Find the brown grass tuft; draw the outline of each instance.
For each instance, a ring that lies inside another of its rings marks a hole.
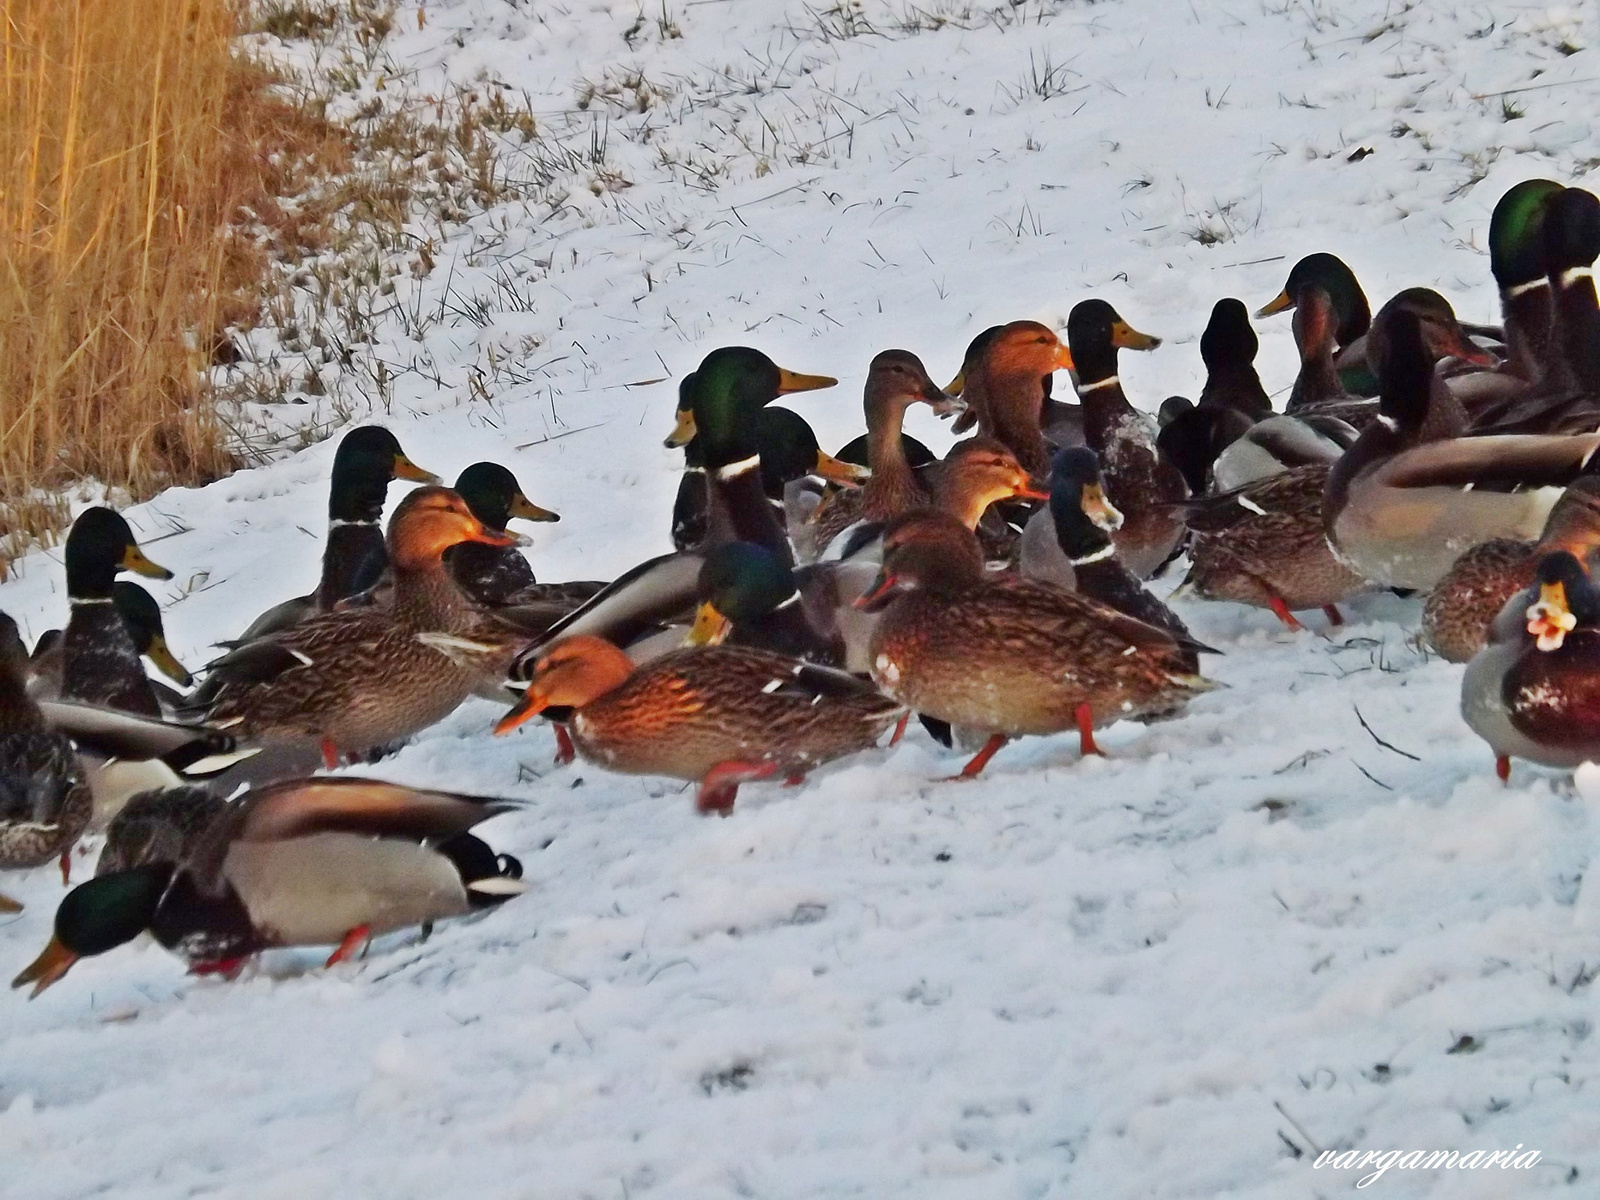
[[[225,330],[254,318],[273,241],[301,239],[277,198],[303,187],[307,172],[339,163],[341,142],[321,121],[279,96],[268,73],[234,52],[241,17],[232,0],[3,0],[4,86],[0,94],[0,452],[0,572],[30,537],[48,535],[63,513],[44,493],[85,476],[144,497],[169,484],[205,482],[231,468],[224,430],[208,399],[207,370],[233,350]]]

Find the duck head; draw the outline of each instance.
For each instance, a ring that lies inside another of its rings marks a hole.
[[[689,645],[719,644],[740,624],[756,620],[800,599],[793,571],[763,547],[744,542],[731,542],[718,547],[706,558],[698,577],[697,591],[700,602],[693,625],[687,639]]]
[[[1114,552],[1109,534],[1122,527],[1123,515],[1106,499],[1098,458],[1088,447],[1072,447],[1057,451],[1051,462],[1050,507],[1060,548],[1075,566],[1107,558]]]
[[[1068,315],[1067,334],[1072,364],[1081,381],[1094,381],[1116,374],[1117,351],[1121,349],[1151,350],[1162,344],[1160,339],[1133,329],[1108,302],[1098,299],[1090,299],[1077,303]]]
[[[1367,354],[1369,369],[1379,375],[1378,361],[1387,353],[1385,342],[1391,328],[1391,314],[1401,311],[1408,312],[1417,319],[1424,347],[1433,362],[1449,356],[1483,368],[1493,368],[1498,360],[1470,340],[1446,298],[1432,288],[1414,287],[1399,292],[1383,306],[1368,333]]]
[[[172,572],[152,562],[140,549],[125,519],[110,508],[96,507],[84,511],[75,522],[67,538],[64,554],[69,598],[110,598],[116,573],[123,570],[159,580],[172,579]]]
[[[1216,302],[1200,342],[1202,361],[1210,373],[1222,373],[1253,363],[1259,349],[1259,341],[1250,323],[1248,311],[1243,302],[1235,298],[1225,298]]]
[[[1305,288],[1318,287],[1330,298],[1337,319],[1336,340],[1339,346],[1346,346],[1368,330],[1371,322],[1370,307],[1353,271],[1343,260],[1332,254],[1321,252],[1305,256],[1294,265],[1281,292],[1258,311],[1255,316],[1262,318],[1300,306]]]
[[[935,593],[960,591],[981,584],[984,571],[982,550],[975,535],[955,517],[939,510],[919,509],[899,515],[885,525],[882,537],[883,560],[881,570],[871,586],[853,603],[856,608],[869,612],[880,612],[898,597],[919,590]]]
[[[757,419],[759,451],[764,491],[774,500],[782,500],[786,483],[812,474],[845,487],[858,488],[871,474],[870,470],[835,458],[821,450],[813,429],[802,417],[787,408],[771,406],[761,409]]]
[[[703,461],[714,470],[758,454],[757,412],[780,395],[834,387],[838,380],[826,376],[801,374],[781,368],[762,352],[746,347],[723,347],[709,353],[680,391],[680,415],[687,399],[692,425],[681,420],[667,444],[683,446],[685,431],[698,440]]]
[[[559,514],[535,505],[529,501],[512,472],[500,464],[489,462],[480,462],[463,469],[453,488],[463,499],[472,513],[484,526],[495,531],[504,530],[510,519],[523,519],[540,523],[560,521]]]
[[[79,959],[99,955],[133,940],[152,925],[175,872],[172,864],[151,864],[95,878],[77,887],[64,898],[55,915],[54,934],[44,951],[11,982],[14,989],[33,984],[32,999],[61,979]]]
[[[556,642],[535,661],[523,699],[494,726],[495,735],[504,735],[548,708],[557,707],[580,708],[620,686],[633,673],[634,665],[624,652],[610,642],[588,635],[579,635]]]
[[[380,516],[389,483],[397,480],[438,485],[440,478],[418,466],[406,456],[394,434],[380,426],[362,426],[350,431],[341,441],[335,455],[330,486],[329,519],[352,521],[374,521]]]
[[[159,605],[145,589],[129,581],[116,581],[112,595],[114,606],[128,628],[137,651],[149,659],[164,674],[182,687],[190,686],[193,677],[174,656],[167,644]]]
[[[1008,499],[1044,500],[1049,498],[1048,488],[1025,469],[1012,451],[994,438],[978,436],[956,443],[946,455],[937,477],[936,490],[941,507],[958,515],[970,530],[991,504]]]
[[[475,542],[497,547],[508,547],[526,544],[527,539],[518,534],[490,529],[475,515],[457,492],[447,488],[431,486],[415,490],[401,502],[389,524],[387,542],[390,559],[397,568],[416,570],[436,565],[444,551],[451,546],[465,542]]]
[[[1547,274],[1543,226],[1550,201],[1565,189],[1561,183],[1545,179],[1522,181],[1503,194],[1492,213],[1488,235],[1492,272],[1501,291],[1510,291],[1529,284],[1541,285]]]

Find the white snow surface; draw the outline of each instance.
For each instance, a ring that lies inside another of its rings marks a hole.
[[[1320,1149],[1539,1150],[1531,1170],[1390,1171],[1369,1194],[1473,1198],[1592,1194],[1600,1175],[1600,1077],[1591,979],[1600,967],[1600,805],[1563,776],[1519,764],[1507,789],[1457,712],[1460,671],[1412,648],[1419,606],[1387,596],[1357,604],[1344,628],[1289,634],[1265,611],[1180,601],[1195,635],[1226,652],[1204,668],[1225,685],[1167,723],[1106,730],[1107,759],[1080,761],[1072,735],[1012,743],[975,784],[940,782],[961,764],[914,726],[905,744],[820,771],[799,789],[746,785],[729,820],[699,818],[678,783],[553,765],[548,729],[490,738],[495,706],[475,700],[370,773],[527,801],[480,832],[523,860],[533,890],[483,918],[381,941],[365,961],[324,972],[320,953],[275,953],[235,983],[196,979],[148,940],[84,963],[35,1003],[11,994],[0,1036],[0,1191],[12,1196],[716,1198],[1328,1197],[1353,1192],[1356,1173],[1311,1166]],[[540,579],[607,577],[665,548],[680,455],[663,449],[679,378],[716,345],[754,344],[791,369],[839,375],[839,389],[794,399],[831,449],[861,429],[860,382],[875,351],[903,345],[943,380],[984,325],[1026,317],[1061,323],[1076,300],[1100,295],[1165,345],[1122,360],[1124,386],[1142,408],[1200,387],[1199,334],[1218,297],[1265,303],[1301,254],[1329,249],[1350,261],[1376,304],[1403,285],[1438,286],[1468,320],[1498,318],[1486,251],[1487,216],[1506,186],[1535,175],[1582,183],[1600,162],[1593,8],[1575,4],[1288,0],[1028,2],[928,29],[949,1],[876,0],[826,11],[821,0],[698,0],[668,8],[677,38],[631,2],[429,1],[421,30],[406,8],[390,51],[426,78],[525,91],[548,136],[583,148],[602,138],[615,176],[577,177],[563,206],[496,209],[448,232],[427,278],[400,277],[400,305],[442,312],[419,346],[391,321],[379,349],[395,368],[389,423],[413,458],[448,478],[480,457],[502,460],[563,522],[534,531]],[[189,661],[316,577],[332,441],[199,490],[174,489],[128,514],[176,582],[161,588],[173,649]],[[62,885],[43,868],[3,879],[28,910],[0,925],[0,958],[9,977],[45,944]],[[65,618],[59,550],[32,554],[0,601],[33,634]],[[1281,393],[1295,370],[1287,317],[1261,322],[1263,379]],[[642,113],[635,93],[576,106],[584,84],[633,74],[656,90]],[[468,383],[491,356],[501,369],[487,402]],[[919,411],[909,430],[944,447],[946,430]],[[446,386],[404,369],[425,351]],[[490,297],[486,324],[466,317],[470,297]]]

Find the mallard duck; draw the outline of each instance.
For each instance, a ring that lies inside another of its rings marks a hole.
[[[159,605],[147,591],[133,582],[118,580],[112,587],[113,606],[130,633],[136,651],[181,688],[190,686],[193,678],[168,648]],[[30,694],[39,699],[56,699],[62,695],[63,660],[63,632],[52,629],[39,636],[30,657],[28,686]],[[183,699],[176,693],[151,680],[151,686],[163,715],[168,713]],[[137,692],[136,682],[131,681],[116,688],[118,692]],[[118,658],[113,665],[120,667],[127,665]]]
[[[1335,254],[1319,252],[1301,258],[1292,269],[1280,293],[1255,313],[1258,318],[1264,318],[1300,306],[1311,287],[1321,291],[1330,300],[1335,321],[1331,331],[1333,343],[1330,366],[1337,370],[1330,390],[1355,396],[1374,396],[1377,391],[1376,381],[1369,368],[1363,339],[1371,323],[1371,311],[1365,294],[1351,268]],[[1296,407],[1291,399],[1290,412]]]
[[[1180,470],[1192,495],[1203,495],[1210,487],[1213,464],[1224,450],[1256,424],[1272,415],[1272,406],[1253,363],[1260,347],[1243,302],[1231,297],[1216,302],[1200,341],[1201,356],[1208,375],[1197,405],[1177,396],[1164,402],[1158,415],[1159,431],[1156,438],[1157,449]]]
[[[969,360],[954,383],[970,412],[975,412],[979,434],[1004,443],[1027,469],[1043,475],[1048,468],[1049,447],[1045,439],[1041,414],[1047,395],[1041,381],[1057,370],[1072,369],[1073,355],[1052,330],[1036,321],[1016,321],[986,332],[973,342],[977,358]],[[971,423],[959,418],[954,428],[959,433]]]
[[[107,952],[145,932],[203,972],[230,967],[264,948],[337,944],[328,965],[347,959],[372,936],[496,905],[525,890],[518,861],[496,853],[468,831],[486,819],[516,807],[507,801],[353,778],[287,780],[256,790],[221,808],[177,861],[152,861],[94,878],[67,895],[56,913],[54,936],[39,957],[13,980],[13,988],[34,984],[33,997],[60,980],[79,959]]]
[[[0,612],[0,869],[29,868],[59,859],[66,879],[71,848],[86,829],[93,810],[93,797],[70,738],[49,726],[36,703],[26,694],[27,655],[14,620]],[[17,911],[21,905],[0,895],[0,911]]]
[[[1343,623],[1337,605],[1371,586],[1336,558],[1324,534],[1322,518],[1323,495],[1330,467],[1315,463],[1264,477],[1235,490],[1189,501],[1186,508],[1190,536],[1190,568],[1179,590],[1212,600],[1229,601],[1271,609],[1290,630],[1302,628],[1293,612],[1321,607],[1332,624]]]
[[[536,577],[526,557],[514,548],[466,541],[446,550],[443,558],[456,584],[474,601],[491,607],[517,603],[528,596],[528,590],[536,586]],[[560,521],[560,515],[530,502],[512,472],[498,463],[478,462],[463,470],[453,486],[483,527],[495,532],[504,531],[513,518],[542,523]]]
[[[1019,566],[1022,576],[1078,593],[1184,640],[1193,641],[1186,626],[1168,606],[1150,592],[1118,560],[1112,538],[1123,517],[1106,499],[1098,461],[1086,446],[1058,450],[1052,460],[1049,504],[1031,518],[1023,534]],[[1194,657],[1190,669],[1198,671],[1198,660]]]
[[[501,735],[554,705],[571,708],[570,735],[581,756],[615,772],[668,776],[698,783],[697,808],[701,813],[730,811],[740,783],[782,775],[793,782],[824,763],[871,747],[904,714],[901,706],[854,676],[759,649],[729,646],[698,646],[676,651],[637,668],[624,652],[598,637],[568,637],[542,650],[527,672],[529,683],[524,699],[494,727]]]
[[[362,753],[403,739],[446,717],[483,679],[414,639],[417,632],[469,633],[488,618],[451,580],[440,557],[449,546],[471,541],[501,547],[519,544],[517,535],[486,529],[455,491],[425,486],[405,497],[390,523],[386,551],[396,580],[390,605],[316,614],[282,632],[245,644],[216,661],[194,699],[194,710],[214,724],[252,741],[319,745],[330,767],[345,753]]]
[[[891,521],[884,535],[884,566],[872,591],[858,604],[883,613],[872,639],[872,678],[886,693],[915,711],[989,735],[986,743],[958,777],[974,778],[1008,739],[1025,734],[1048,734],[1077,727],[1083,754],[1098,753],[1092,729],[1116,720],[1167,713],[1214,686],[1190,669],[1188,652],[1201,648],[1077,594],[1012,574],[985,575],[981,551],[974,536],[947,514],[921,509]]]
[[[1469,663],[1462,679],[1461,710],[1466,723],[1493,748],[1499,778],[1508,780],[1513,757],[1567,770],[1600,757],[1600,697],[1594,684],[1600,679],[1600,595],[1580,562],[1567,551],[1557,551],[1541,559],[1533,586],[1509,599],[1493,622],[1486,645]]]
[[[107,508],[90,508],[79,516],[69,533],[64,550],[70,617],[61,639],[61,694],[66,699],[118,708],[148,716],[160,717],[160,706],[142,666],[138,645],[114,602],[113,587],[118,571],[129,570],[144,576],[164,580],[172,578],[172,573],[150,561],[141,550],[123,516]]]
[[[1484,647],[1491,623],[1507,601],[1531,585],[1545,555],[1564,549],[1586,563],[1591,552],[1600,548],[1600,477],[1585,475],[1573,481],[1553,507],[1537,543],[1500,537],[1473,547],[1461,555],[1426,598],[1420,640],[1449,662],[1467,662]]]
[[[1140,579],[1150,577],[1175,553],[1184,535],[1182,512],[1174,506],[1189,494],[1180,471],[1157,453],[1155,423],[1129,403],[1120,383],[1117,363],[1118,349],[1148,350],[1160,345],[1160,340],[1132,329],[1107,302],[1095,299],[1077,303],[1068,318],[1067,335],[1084,413],[1085,444],[1096,453],[1102,467],[1108,499],[1123,513],[1123,524],[1114,537],[1119,560]]]
[[[708,517],[702,548],[710,548],[729,540],[747,540],[765,546],[788,562],[793,562],[789,542],[763,490],[760,472],[759,411],[780,395],[836,386],[836,378],[802,375],[780,368],[762,352],[746,347],[725,347],[710,352],[685,384],[686,392],[679,401],[690,400],[690,421],[681,416],[666,444],[670,447],[682,447],[690,437],[698,441],[709,488]]]
[[[1580,473],[1600,443],[1600,435],[1564,436],[1512,435],[1450,438],[1426,443],[1423,433],[1436,384],[1433,366],[1441,348],[1431,343],[1433,329],[1408,310],[1393,313],[1378,362],[1381,416],[1329,473],[1323,504],[1324,529],[1340,561],[1368,580],[1386,586],[1425,589],[1434,586],[1464,550],[1497,537],[1536,539],[1561,490]]]
[[[823,483],[858,489],[870,474],[864,463],[856,464],[822,452],[811,425],[790,409],[768,404],[757,415],[757,451],[760,459],[762,488],[785,528],[803,523],[821,499]],[[699,442],[693,435],[693,408],[678,411],[679,429],[689,430],[689,441],[684,445],[685,465],[674,507],[672,529],[673,544],[677,550],[694,550],[705,539],[710,519],[710,490]],[[692,387],[693,373],[685,381],[682,391]],[[693,403],[681,395],[681,403]]]
[[[1541,232],[1552,313],[1544,375],[1505,407],[1481,413],[1474,429],[1496,432],[1588,432],[1600,425],[1600,312],[1593,280],[1593,264],[1600,251],[1600,199],[1580,188],[1566,188],[1548,197]]]
[[[243,631],[235,645],[288,628],[310,614],[331,611],[340,603],[371,589],[381,578],[388,561],[380,525],[388,488],[397,479],[436,486],[440,478],[414,464],[405,454],[393,434],[380,426],[362,426],[348,432],[338,446],[333,464],[328,507],[328,537],[324,548],[320,583],[315,592],[277,604],[260,615]]]
[[[942,415],[953,410],[949,399],[930,378],[919,357],[906,350],[887,350],[876,355],[870,365],[864,389],[864,410],[868,433],[868,464],[871,474],[859,490],[835,492],[826,496],[803,528],[789,528],[798,546],[803,535],[809,553],[801,547],[801,558],[815,557],[837,534],[857,520],[880,521],[929,502],[929,488],[912,467],[902,445],[902,426],[907,410],[915,403],[927,403]]]

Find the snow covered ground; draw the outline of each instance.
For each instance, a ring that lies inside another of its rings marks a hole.
[[[35,1004],[11,995],[0,1033],[0,1192],[29,1197],[521,1196],[547,1198],[1333,1197],[1353,1190],[1358,1172],[1312,1167],[1321,1150],[1539,1150],[1530,1170],[1391,1171],[1366,1190],[1397,1197],[1589,1195],[1600,1177],[1600,1068],[1591,980],[1600,969],[1600,800],[1520,763],[1507,790],[1456,712],[1460,671],[1412,648],[1418,605],[1382,597],[1359,606],[1344,629],[1288,634],[1265,612],[1180,602],[1196,635],[1227,652],[1206,670],[1227,685],[1169,723],[1108,730],[1105,761],[1080,761],[1071,735],[1008,746],[975,785],[938,783],[960,763],[915,729],[902,747],[825,770],[799,790],[746,786],[730,820],[701,820],[678,785],[552,764],[548,731],[490,739],[494,707],[475,700],[374,771],[399,780],[522,797],[529,808],[484,827],[492,844],[522,857],[535,890],[482,920],[382,942],[368,961],[324,973],[318,955],[277,953],[236,984],[194,980],[153,944],[86,962]],[[840,388],[797,400],[830,448],[860,431],[860,384],[873,352],[903,345],[948,378],[973,332],[1009,318],[1062,321],[1074,301],[1098,294],[1165,345],[1124,359],[1125,388],[1145,408],[1201,382],[1197,337],[1216,298],[1266,302],[1302,253],[1339,252],[1378,300],[1412,283],[1440,287],[1470,320],[1497,316],[1486,251],[1487,215],[1505,186],[1533,175],[1594,184],[1600,149],[1591,6],[1291,0],[954,3],[695,0],[655,4],[429,0],[422,26],[404,9],[387,51],[427,83],[496,87],[537,116],[540,142],[505,146],[505,171],[547,172],[556,147],[569,153],[545,203],[503,207],[433,236],[433,270],[403,271],[380,338],[391,424],[413,459],[448,477],[480,457],[502,460],[564,521],[535,531],[540,578],[606,577],[663,548],[680,455],[661,449],[680,377],[718,344],[755,344],[792,369],[839,375]],[[174,490],[128,514],[156,560],[170,567],[168,638],[186,660],[316,577],[331,442],[200,490]],[[43,870],[5,880],[29,908],[0,926],[0,962],[19,970],[47,939],[60,881]],[[0,591],[0,604],[34,634],[65,617],[59,552],[42,552]],[[1286,317],[1259,324],[1268,390],[1287,390],[1295,363]],[[942,446],[949,434],[920,413],[909,430]]]

